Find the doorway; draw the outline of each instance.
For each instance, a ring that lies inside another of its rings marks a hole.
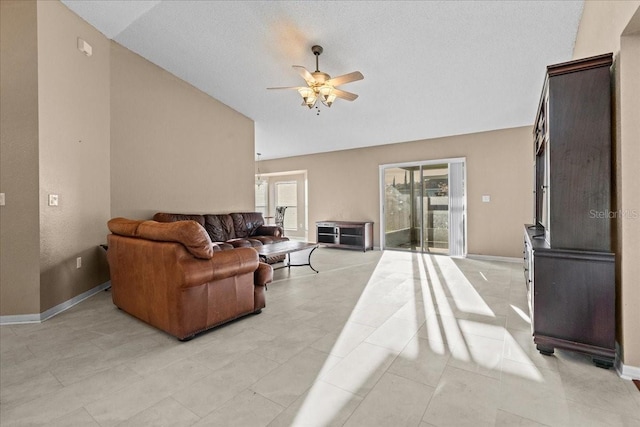
[[[294,170],[281,172],[261,173],[256,175],[255,192],[255,211],[263,213],[266,224],[274,224],[276,207],[281,206],[286,208],[283,227],[287,237],[306,241],[308,237],[308,190],[307,170]]]
[[[381,191],[381,245],[383,249],[405,250],[462,256],[466,255],[465,192],[465,159],[445,159],[441,160],[389,165],[382,165],[380,169]]]

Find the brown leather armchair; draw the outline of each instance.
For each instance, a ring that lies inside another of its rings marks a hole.
[[[205,229],[195,221],[183,221],[164,223],[114,218],[107,223],[109,228],[107,257],[111,274],[112,300],[117,307],[145,322],[183,340],[191,339],[195,334],[250,313],[259,313],[265,305],[264,287],[273,280],[273,271],[270,265],[259,262],[257,252],[251,248],[239,248],[224,250],[212,243]]]

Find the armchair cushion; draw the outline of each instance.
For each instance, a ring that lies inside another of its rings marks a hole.
[[[123,218],[113,218],[108,223],[108,228],[112,233],[130,237],[134,237],[143,238],[149,240],[181,243],[194,257],[202,259],[211,259],[214,252],[214,247],[205,229],[197,222],[193,220],[171,222],[141,221],[131,220]]]

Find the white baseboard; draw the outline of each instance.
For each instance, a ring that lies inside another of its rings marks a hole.
[[[620,377],[626,380],[640,380],[640,367],[630,366],[632,365],[625,365],[622,361],[620,356],[622,352],[622,347],[617,340],[615,343],[615,348],[616,352],[615,357],[615,368],[617,372]]]
[[[0,316],[0,325],[22,324],[37,323],[41,323],[41,319],[40,314],[27,314],[25,315],[8,315]]]
[[[523,258],[511,257],[493,256],[489,255],[467,254],[467,258],[488,261],[510,262],[511,263],[523,263]]]
[[[111,283],[108,281],[81,294],[69,300],[55,306],[42,313],[36,314],[14,315],[10,315],[0,316],[0,325],[22,324],[35,323],[40,323],[70,308],[101,291],[110,287]]]
[[[640,367],[630,366],[631,365],[626,365],[618,360],[618,362],[616,365],[616,371],[620,377],[626,380],[640,380]]]

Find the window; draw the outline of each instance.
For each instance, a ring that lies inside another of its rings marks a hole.
[[[255,185],[255,211],[262,213],[264,218],[269,215],[267,215],[268,207],[268,184],[264,183]]]
[[[290,182],[277,182],[275,185],[275,200],[276,206],[286,206],[287,208],[285,212],[284,225],[285,230],[289,230],[296,231],[298,222],[297,213],[297,181],[292,181]]]

